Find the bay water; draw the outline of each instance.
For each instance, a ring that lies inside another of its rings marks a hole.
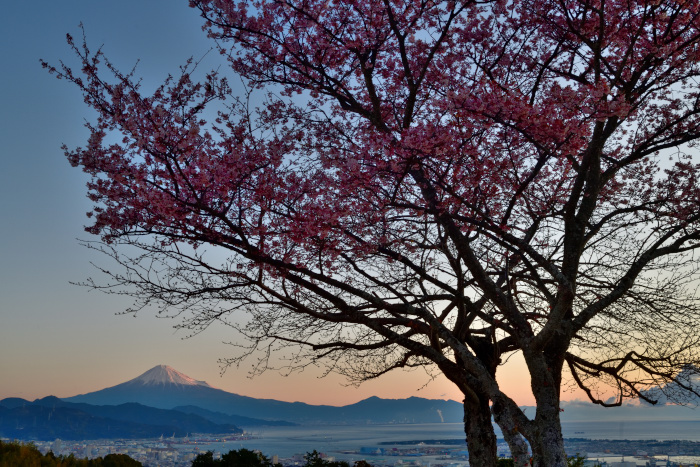
[[[413,441],[446,440],[464,440],[463,424],[457,423],[438,423],[436,424],[407,424],[385,425],[341,426],[334,425],[283,427],[271,427],[252,432],[254,439],[237,441],[203,444],[199,446],[200,451],[210,450],[223,453],[240,448],[258,450],[267,456],[291,457],[295,454],[301,454],[315,450],[345,460],[353,461],[368,457],[359,455],[343,454],[344,451],[358,451],[363,447],[375,448],[399,447],[408,448],[408,445],[392,444]],[[600,421],[562,422],[562,429],[565,438],[576,438],[622,440],[681,440],[700,441],[700,421],[650,421]],[[449,446],[456,449],[461,445]],[[497,437],[502,437],[497,429]]]

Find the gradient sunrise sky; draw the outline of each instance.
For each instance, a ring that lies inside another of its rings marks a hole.
[[[65,397],[101,389],[133,378],[158,364],[166,364],[192,377],[228,391],[256,397],[321,404],[345,405],[375,395],[386,398],[423,397],[461,400],[460,393],[441,377],[432,380],[422,371],[395,373],[356,388],[344,386],[345,380],[335,375],[320,379],[321,371],[312,369],[286,377],[270,372],[250,380],[247,366],[231,368],[221,377],[218,358],[231,355],[235,350],[223,343],[232,338],[222,326],[188,339],[172,328],[175,323],[144,312],[135,317],[116,315],[131,302],[69,284],[98,274],[90,262],[110,267],[108,259],[86,250],[75,240],[90,238],[83,230],[90,204],[85,195],[86,175],[70,167],[60,148],[63,143],[73,147],[84,144],[87,133],[82,124],[93,118],[74,85],[50,76],[39,64],[40,58],[57,65],[60,59],[76,64],[64,38],[67,32],[80,37],[79,23],[83,22],[89,44],[94,50],[102,45],[107,56],[122,69],[129,69],[140,59],[136,75],[143,76],[145,88],[156,86],[189,57],[201,58],[213,45],[201,30],[202,21],[186,0],[44,0],[28,2],[6,2],[0,20],[2,65],[0,93],[2,162],[0,188],[0,396],[30,399],[52,395]],[[527,374],[522,363],[516,357],[498,372],[501,383],[519,404],[532,404]],[[210,68],[217,65],[218,54],[209,54],[204,64]],[[564,400],[582,396],[578,393],[565,393]]]

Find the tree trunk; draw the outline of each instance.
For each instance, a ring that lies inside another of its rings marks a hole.
[[[560,413],[559,402],[558,397],[552,397],[550,403],[544,403],[538,399],[537,408],[537,414],[535,418],[534,436],[535,438],[532,444],[533,454],[533,467],[566,467],[567,463],[567,458],[564,449],[563,437],[561,432]]]
[[[537,407],[532,434],[529,438],[533,453],[533,467],[566,467],[567,463],[560,420],[560,397],[561,375],[563,363],[563,352],[558,352],[556,348],[547,355],[539,355],[527,362],[531,375],[531,384]],[[561,345],[560,341],[553,345]]]
[[[503,434],[505,440],[509,446],[515,467],[526,467],[530,465],[530,458],[528,445],[521,431],[522,427],[518,427],[514,422],[514,418],[508,414],[504,413],[505,409],[495,401],[492,408],[493,415],[496,422],[499,426]]]
[[[469,455],[469,465],[475,467],[497,467],[497,440],[491,420],[491,413],[489,405],[489,399],[485,397],[478,398],[472,397],[466,397],[464,401],[464,423]]]

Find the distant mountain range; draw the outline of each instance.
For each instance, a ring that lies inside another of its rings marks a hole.
[[[58,438],[70,440],[119,438],[128,439],[149,438],[163,436],[172,436],[183,437],[190,433],[242,433],[241,429],[230,423],[216,423],[199,415],[179,411],[154,408],[135,403],[99,406],[81,403],[71,403],[52,396],[30,402],[20,398],[11,398],[0,400],[0,438],[21,439],[52,440]]]
[[[406,399],[383,399],[372,397],[354,404],[341,407],[321,405],[312,405],[299,402],[287,402],[243,396],[212,387],[205,382],[196,380],[164,365],[160,365],[131,380],[121,384],[94,392],[63,399],[64,401],[97,405],[115,405],[131,402],[164,409],[178,408],[202,415],[207,414],[211,417],[211,412],[219,413],[215,420],[237,420],[220,417],[221,415],[243,417],[273,421],[281,421],[308,424],[421,423],[462,422],[463,410],[461,403],[449,400],[432,400],[414,397]],[[237,424],[244,426],[250,425],[239,417]]]
[[[48,397],[31,402],[17,398],[0,399],[0,437],[45,440],[56,439],[141,438],[158,437],[162,435],[182,437],[189,433],[239,433],[241,427],[247,428],[268,425],[322,424],[337,425],[410,423],[461,423],[464,409],[460,403],[449,400],[435,400],[413,397],[405,399],[383,399],[373,397],[342,407],[285,402],[268,399],[258,399],[227,392],[185,375],[165,365],[159,365],[130,381],[97,391],[63,399]],[[573,401],[562,403],[562,421],[597,421],[700,420],[700,411],[669,404],[657,406],[626,404],[618,408],[603,408],[587,402]],[[527,416],[534,417],[535,407],[523,407]]]
[[[297,402],[293,403],[242,396],[211,387],[205,382],[196,380],[164,365],[159,365],[136,378],[122,384],[91,393],[64,399],[68,401],[105,405],[113,405],[131,402],[166,409],[174,409],[202,416],[216,423],[230,423],[244,427],[253,426],[257,423],[273,423],[281,420],[302,424],[426,423],[463,422],[463,409],[460,403],[449,400],[435,400],[413,397],[406,399],[382,399],[374,397],[343,407],[313,405]],[[562,421],[700,420],[700,410],[666,403],[654,406],[632,402],[616,408],[605,408],[586,401],[562,402]],[[535,407],[524,407],[526,415],[534,417]],[[700,380],[695,382],[700,387]]]
[[[670,404],[656,405],[642,404],[634,402],[626,403],[619,407],[612,407],[608,408],[593,404],[587,401],[568,401],[561,404],[563,411],[561,415],[562,421],[569,422],[600,421],[622,422],[629,421],[700,421],[700,410],[695,406],[685,406]],[[533,417],[536,409],[532,407],[526,411],[526,415]]]

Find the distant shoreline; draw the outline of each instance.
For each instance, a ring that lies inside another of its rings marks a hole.
[[[565,438],[564,442],[566,453],[588,455],[593,457],[628,456],[640,458],[658,456],[687,456],[696,458],[700,457],[700,441],[682,440],[662,440],[650,439],[644,440],[573,438]],[[384,446],[401,446],[405,448],[411,447],[448,446],[453,447],[466,446],[464,439],[424,439],[396,441],[384,441],[376,444]],[[503,439],[498,439],[499,446],[506,443]]]
[[[679,443],[687,443],[700,446],[700,441],[677,439],[679,440],[659,440],[655,439],[641,440],[616,439],[598,438],[590,438],[576,437],[574,438],[565,438],[565,442],[594,442],[598,443],[602,441],[612,443],[628,444],[631,443],[650,443],[676,445]],[[385,441],[377,443],[379,445],[403,445],[407,446],[414,445],[458,445],[462,444],[466,445],[466,440],[456,438],[454,439],[428,439],[414,440],[392,441]],[[499,437],[498,442],[505,442],[505,440]]]

